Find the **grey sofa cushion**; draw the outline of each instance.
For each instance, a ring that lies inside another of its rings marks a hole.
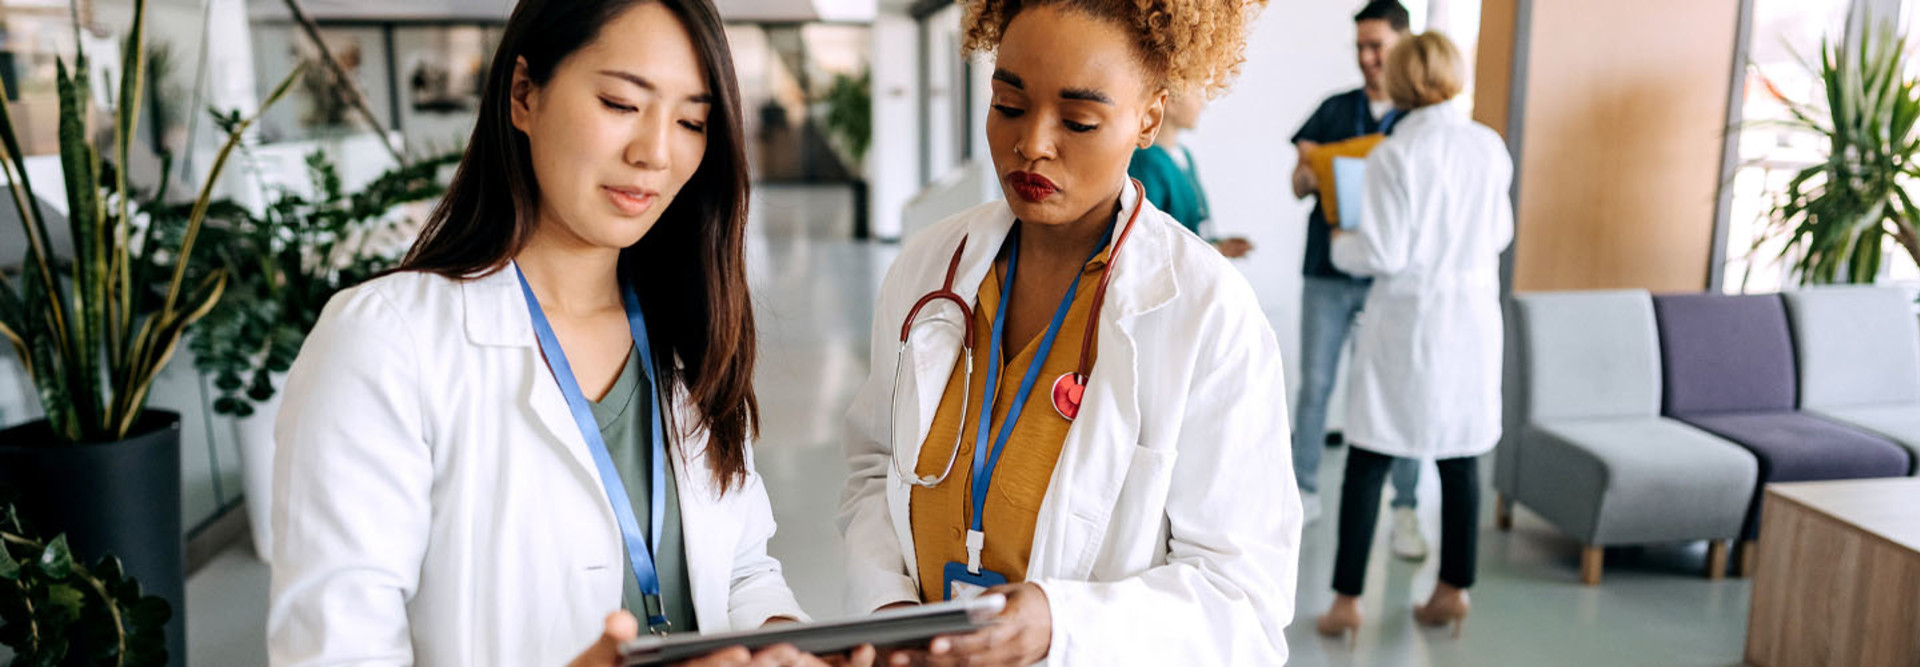
[[[1662,389],[1660,352],[1651,295],[1643,290],[1527,294],[1517,299],[1522,334],[1528,419],[1535,422],[1569,418],[1644,417],[1658,414]]]
[[[1674,420],[1658,417],[1560,420],[1536,424],[1522,432],[1519,483],[1521,501],[1582,543],[1597,545],[1651,543],[1705,539],[1725,539],[1738,537],[1755,488],[1758,472],[1755,458],[1737,445]]]
[[[1808,409],[1903,404],[1920,413],[1920,320],[1916,320],[1912,298],[1904,289],[1852,286],[1823,288],[1784,293],[1793,329],[1799,365],[1801,406]]]

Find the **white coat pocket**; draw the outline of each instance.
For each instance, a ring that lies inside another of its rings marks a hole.
[[[1081,562],[1088,565],[1081,571],[1096,580],[1104,580],[1130,576],[1165,562],[1167,539],[1166,507],[1178,451],[1135,445],[1122,487],[1106,523],[1104,540],[1089,540],[1090,546]],[[1082,530],[1083,517],[1077,514],[1073,517],[1075,530]],[[1102,542],[1113,547],[1125,547],[1098,549]]]

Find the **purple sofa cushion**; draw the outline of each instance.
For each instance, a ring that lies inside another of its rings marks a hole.
[[[1796,408],[1797,384],[1793,344],[1784,305],[1777,295],[1684,294],[1653,297],[1661,343],[1664,382],[1663,413],[1677,418],[1722,413],[1787,411]]]
[[[1909,454],[1898,445],[1873,435],[1822,418],[1799,412],[1743,413],[1694,416],[1683,421],[1737,443],[1751,451],[1759,461],[1761,482],[1783,482],[1905,476],[1909,468]]]
[[[1735,442],[1752,453],[1759,464],[1759,477],[1742,530],[1742,540],[1757,539],[1765,483],[1905,476],[1909,468],[1909,454],[1896,444],[1834,422],[1801,412],[1771,412],[1767,413],[1731,413],[1688,417],[1682,421]]]

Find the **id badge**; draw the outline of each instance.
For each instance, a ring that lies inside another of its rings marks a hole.
[[[965,600],[974,599],[993,587],[1007,584],[1009,580],[1003,575],[983,568],[978,575],[969,572],[966,563],[954,561],[946,564],[943,571],[944,601]]]

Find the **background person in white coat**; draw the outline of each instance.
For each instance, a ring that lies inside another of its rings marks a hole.
[[[493,61],[472,141],[447,194],[398,271],[337,295],[329,304],[290,374],[277,428],[270,650],[273,664],[458,665],[617,665],[616,644],[640,631],[635,614],[656,631],[723,631],[803,616],[766,545],[775,529],[765,491],[752,466],[754,329],[742,255],[748,188],[737,86],[719,16],[708,0],[523,0],[513,11]],[[784,646],[750,657],[743,649],[711,656],[709,663],[801,664],[818,661]]]
[[[1394,457],[1436,459],[1442,487],[1442,530],[1439,581],[1428,602],[1413,611],[1420,621],[1429,625],[1454,624],[1456,635],[1469,610],[1466,591],[1474,582],[1479,493],[1477,457],[1492,449],[1500,436],[1502,329],[1498,257],[1513,239],[1513,223],[1509,192],[1513,165],[1501,139],[1493,130],[1470,121],[1450,100],[1462,90],[1465,77],[1458,51],[1444,35],[1431,32],[1402,40],[1387,60],[1387,89],[1397,105],[1409,112],[1367,160],[1366,193],[1359,227],[1332,240],[1332,260],[1342,271],[1375,277],[1357,334],[1348,422],[1350,451],[1344,481],[1333,586],[1338,596],[1317,627],[1326,635],[1356,632],[1361,620],[1358,606],[1379,507],[1381,484]]]
[[[910,239],[884,281],[875,311],[871,373],[850,410],[849,477],[840,519],[850,555],[849,602],[859,612],[992,590],[1010,600],[999,624],[980,633],[937,639],[928,650],[894,654],[895,664],[1279,665],[1288,657],[1284,630],[1292,617],[1301,515],[1287,455],[1281,360],[1276,340],[1248,284],[1215,249],[1147,202],[1125,176],[1131,153],[1154,142],[1170,89],[1220,92],[1238,67],[1248,22],[1262,1],[974,0],[966,18],[966,50],[997,53],[986,133],[1005,198],[963,212]],[[914,304],[945,284],[956,294],[920,309]],[[912,330],[911,346],[897,348],[904,325]]]

